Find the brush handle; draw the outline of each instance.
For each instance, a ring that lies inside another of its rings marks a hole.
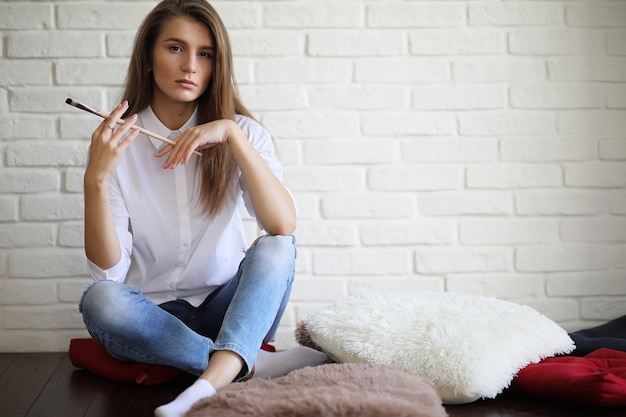
[[[110,114],[101,111],[97,109],[79,102],[75,101],[70,98],[66,99],[66,103],[80,109],[104,118],[110,117]],[[167,143],[175,146],[176,142],[157,134],[135,125],[130,128],[136,130],[146,135],[154,138],[160,141]],[[125,123],[125,120],[119,119],[116,123],[120,125]],[[199,156],[202,156],[202,153],[198,151],[193,151],[193,153]]]
[[[171,145],[175,145],[176,142],[157,134],[135,125],[130,128],[134,129],[144,134]],[[98,111],[98,115],[104,118],[108,118],[110,115],[102,111]],[[119,119],[116,123],[120,125],[125,123],[125,120]],[[199,156],[202,156],[202,153],[198,151],[193,151],[193,153]]]

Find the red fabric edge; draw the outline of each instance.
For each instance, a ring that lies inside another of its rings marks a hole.
[[[626,352],[603,348],[592,352],[583,357],[565,356],[547,358],[538,363],[529,365],[521,370],[513,380],[511,385],[512,389],[533,397],[548,400],[556,400],[581,405],[605,407],[626,407]]]

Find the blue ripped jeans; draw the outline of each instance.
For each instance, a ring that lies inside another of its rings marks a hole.
[[[81,300],[80,307],[86,327],[93,338],[103,344],[111,355],[119,359],[172,366],[196,375],[203,373],[208,365],[209,355],[216,350],[227,350],[238,353],[246,364],[239,377],[247,375],[251,369],[262,342],[268,342],[273,338],[288,301],[294,277],[296,250],[294,236],[268,236],[263,237],[248,250],[235,276],[227,283],[209,295],[200,306],[194,307],[182,299],[156,305],[145,298],[138,289],[124,284],[108,280],[97,281],[87,288]]]

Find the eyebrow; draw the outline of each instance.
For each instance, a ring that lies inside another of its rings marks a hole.
[[[179,38],[173,37],[171,37],[166,39],[162,42],[173,42],[180,43],[185,45],[189,44],[184,40]],[[202,46],[197,49],[211,50],[214,50],[215,48],[214,46],[210,45],[205,45],[207,46]]]

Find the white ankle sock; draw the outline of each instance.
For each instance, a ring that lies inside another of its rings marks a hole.
[[[273,378],[285,375],[294,370],[308,366],[316,366],[325,363],[328,358],[327,355],[317,350],[302,346],[300,346],[283,351],[275,352],[269,352],[262,350],[259,351],[255,364],[254,378]]]
[[[155,411],[155,417],[183,417],[187,413],[194,403],[203,398],[209,397],[214,395],[217,392],[210,382],[204,379],[199,379],[184,391],[173,401],[159,407]]]

